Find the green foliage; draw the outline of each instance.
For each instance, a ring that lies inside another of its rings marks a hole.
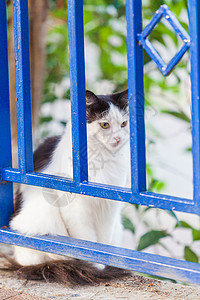
[[[153,192],[161,192],[165,187],[165,183],[155,178],[155,176],[153,171],[151,167],[147,164],[147,174],[148,184],[149,182],[148,187],[148,191]]]
[[[140,251],[150,246],[157,244],[160,240],[161,239],[170,235],[164,231],[152,230],[146,233],[142,236],[141,237],[138,245],[137,250]]]
[[[134,235],[135,231],[135,227],[132,222],[126,215],[122,215],[122,223],[124,228],[130,230]]]
[[[46,49],[46,69],[45,84],[43,102],[50,102],[55,101],[55,93],[54,89],[56,83],[57,84],[64,78],[69,76],[69,69],[68,46],[68,29],[67,24],[66,13],[61,10],[54,10],[50,17],[50,22],[52,24],[48,32],[47,38]],[[59,20],[58,24],[54,25],[53,23],[57,19]]]
[[[175,227],[177,228],[178,227],[184,228],[193,229],[192,226],[190,226],[187,222],[183,221],[178,221]]]
[[[176,220],[177,224],[177,226],[181,225],[181,222],[183,221],[179,221],[179,220],[174,212],[175,211],[165,211]]]
[[[87,0],[86,3],[87,3],[84,8],[85,32],[86,35],[89,40],[96,45],[98,45],[100,53],[99,60],[99,65],[101,69],[101,76],[97,79],[107,79],[111,81],[114,81],[117,85],[116,89],[121,89],[126,87],[127,79],[125,75],[126,73],[126,49],[125,22],[125,7],[123,1],[99,1],[95,0],[89,5]],[[113,61],[112,57],[116,57],[115,61]],[[116,23],[116,19],[117,21],[117,26]],[[112,40],[115,39],[115,42]]]
[[[192,229],[192,233],[193,241],[196,241],[200,240],[200,230]]]
[[[51,120],[54,119],[50,116],[46,116],[48,117],[41,117],[40,120],[40,124],[47,122],[53,121]]]
[[[192,244],[188,246],[187,244],[184,248],[184,258],[185,260],[198,263],[199,261],[198,255],[194,252],[191,248],[194,244],[195,241],[199,241],[200,239],[200,229],[193,228],[191,225],[184,221],[180,221],[176,224],[175,228],[180,228],[187,229],[191,231],[192,240],[193,240]]]
[[[189,117],[182,111],[181,110],[178,112],[166,110],[162,110],[162,113],[168,114],[181,120],[186,122],[190,124],[190,120],[191,121]]]
[[[198,263],[199,261],[198,256],[192,251],[190,247],[186,246],[185,245],[184,252],[184,256],[185,260]]]

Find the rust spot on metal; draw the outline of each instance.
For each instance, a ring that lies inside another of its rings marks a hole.
[[[7,184],[9,182],[7,181],[2,180],[1,179],[0,184]]]

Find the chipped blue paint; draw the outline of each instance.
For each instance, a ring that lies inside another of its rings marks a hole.
[[[78,183],[88,180],[87,157],[87,148],[86,125],[86,120],[85,79],[84,47],[83,15],[83,0],[76,1],[72,0],[68,0],[68,22],[69,26],[68,30],[69,34],[69,49],[70,71],[70,92],[71,98],[72,134],[73,156],[73,177],[75,182]]]
[[[128,83],[130,122],[130,136],[131,158],[131,187],[133,192],[138,193],[146,190],[146,172],[145,149],[145,136],[144,113],[144,98],[143,75],[143,57],[142,48],[138,46],[137,40],[137,36],[142,29],[142,14],[141,1],[127,1],[126,4],[127,34],[127,48],[128,70]],[[133,18],[133,15],[137,16],[137,18]]]
[[[160,7],[147,27],[142,31],[142,15],[141,0],[126,0],[127,36],[128,79],[131,140],[131,188],[128,189],[88,182],[87,157],[85,85],[84,48],[83,13],[83,1],[68,0],[69,38],[70,71],[72,111],[73,165],[73,180],[56,176],[33,172],[31,113],[30,70],[28,11],[28,0],[14,0],[14,27],[17,103],[19,162],[19,169],[12,168],[9,99],[6,12],[6,0],[1,0],[0,5],[0,70],[0,118],[2,126],[0,137],[0,226],[7,226],[9,217],[13,210],[12,187],[12,182],[44,187],[81,194],[171,210],[176,210],[200,215],[200,207],[199,203],[200,195],[200,137],[200,67],[199,63],[200,51],[199,31],[200,27],[200,3],[196,0],[189,0],[190,38],[166,5]],[[154,60],[165,77],[179,61],[187,49],[190,47],[192,92],[192,125],[193,147],[194,193],[193,199],[185,199],[146,191],[145,133],[144,112],[143,58],[142,52],[143,46]],[[30,237],[5,229],[0,229],[0,242],[17,245],[64,255],[69,255],[78,258],[128,269],[159,276],[200,284],[200,265],[193,263],[101,244],[59,236],[50,236]],[[150,43],[147,37],[163,16],[166,18],[183,41],[184,45],[167,66]]]
[[[22,246],[26,245],[30,248],[42,251],[47,251],[51,253],[56,253],[60,255],[66,255],[82,259],[89,261],[96,262],[135,271],[154,275],[177,280],[192,282],[198,284],[200,283],[200,265],[195,263],[183,261],[166,257],[163,260],[163,257],[158,255],[150,254],[145,253],[128,249],[111,246],[98,243],[81,240],[64,236],[41,236],[31,237],[8,230],[4,229],[0,231],[0,241],[9,244]]]
[[[0,122],[1,126],[0,133],[0,186],[0,227],[8,224],[9,217],[13,210],[13,199],[12,201],[13,194],[12,187],[12,183],[7,181],[2,180],[2,168],[10,167],[12,166],[11,145],[11,140],[10,117],[9,92],[8,64],[7,34],[6,8],[6,0],[2,0],[0,3],[0,58]]]
[[[191,72],[191,83],[192,109],[191,113],[192,121],[192,142],[193,164],[193,189],[194,199],[197,209],[200,207],[200,37],[200,2],[197,0],[191,0],[188,2],[189,14],[190,31],[191,43],[190,50]]]
[[[15,59],[15,67],[16,89],[17,120],[18,146],[18,160],[19,168],[23,174],[33,171],[32,139],[32,126],[31,103],[30,73],[30,64],[29,41],[28,11],[28,1],[13,0],[13,7],[14,37]]]
[[[32,185],[45,187],[49,188],[81,194],[110,199],[143,205],[165,209],[182,211],[196,214],[200,214],[200,208],[195,206],[193,200],[181,198],[149,192],[132,193],[130,189],[123,188],[107,185],[92,183],[88,183],[84,182],[79,184],[75,183],[72,181],[65,178],[39,173],[34,172],[30,174],[22,175],[18,170],[10,168],[11,169],[2,169],[2,176],[4,180]]]

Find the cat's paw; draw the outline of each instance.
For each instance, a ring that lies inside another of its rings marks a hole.
[[[105,265],[97,263],[94,263],[94,266],[99,270],[104,270],[105,269]]]

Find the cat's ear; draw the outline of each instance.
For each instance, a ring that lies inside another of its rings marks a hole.
[[[124,91],[113,94],[112,95],[113,102],[119,107],[121,108],[119,109],[127,109],[128,107],[128,89],[124,90]]]
[[[121,93],[118,98],[118,101],[123,105],[121,106],[127,107],[128,105],[128,89],[127,89],[122,92]]]
[[[86,106],[88,107],[98,103],[99,102],[99,98],[92,92],[88,90],[86,90]]]
[[[109,106],[109,104],[101,99],[92,92],[88,90],[86,92],[86,108],[87,118],[87,122],[90,123],[100,118],[104,112],[108,110]]]

